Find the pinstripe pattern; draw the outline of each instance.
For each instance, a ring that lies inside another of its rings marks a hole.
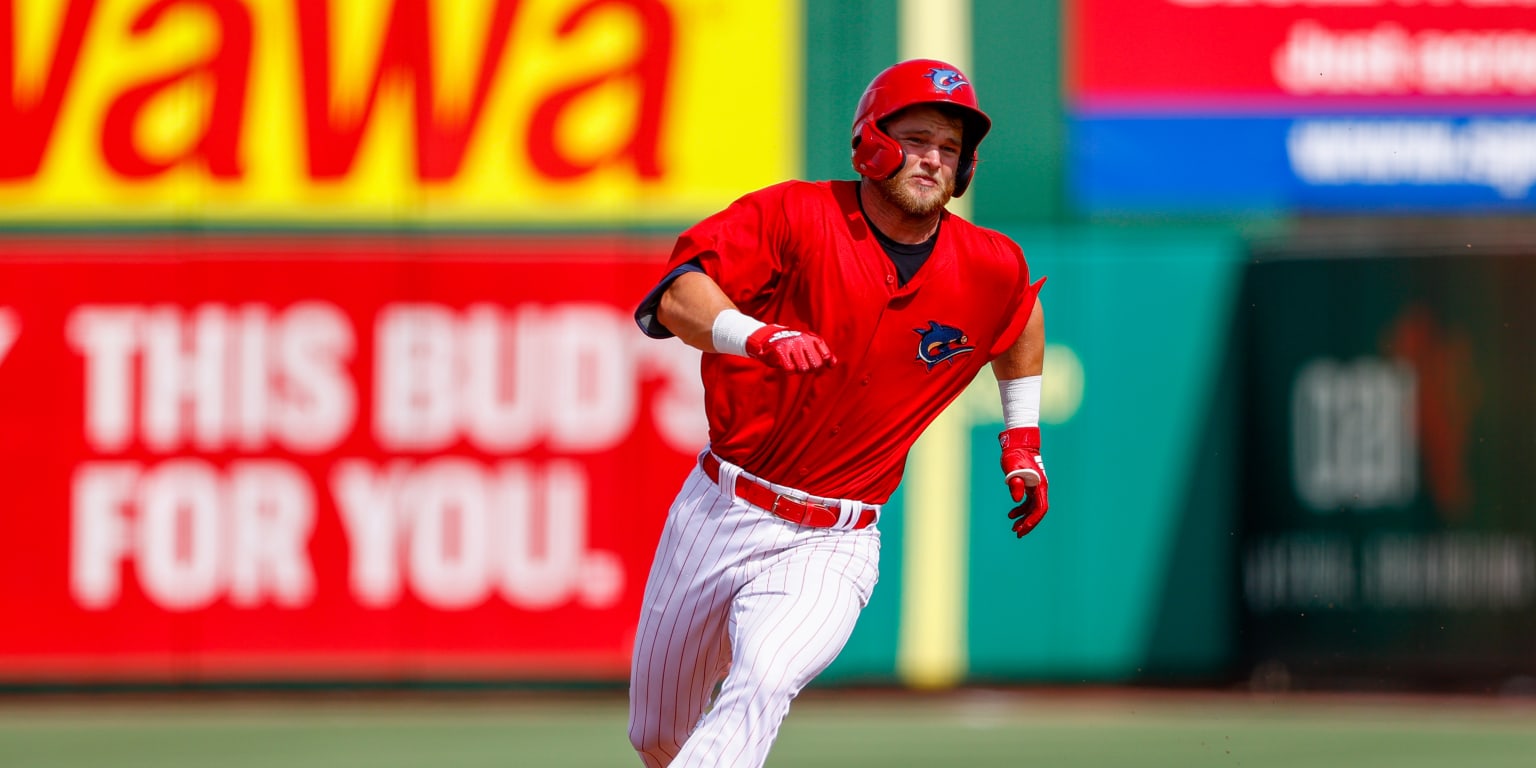
[[[647,768],[761,766],[794,697],[841,652],[878,578],[879,534],[875,527],[854,531],[808,528],[784,521],[725,494],[696,466],[671,508],[646,587],[635,644],[630,687],[630,739]],[[721,685],[711,707],[711,694]]]

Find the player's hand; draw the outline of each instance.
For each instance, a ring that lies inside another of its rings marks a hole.
[[[773,368],[795,372],[806,372],[835,365],[836,359],[822,338],[812,333],[790,329],[780,325],[768,324],[751,334],[746,340],[745,349],[749,356]]]
[[[1008,429],[999,435],[1002,468],[1013,500],[1021,503],[1009,512],[1009,518],[1014,520],[1013,529],[1020,539],[1040,523],[1048,510],[1048,481],[1040,454],[1040,435],[1038,426]]]

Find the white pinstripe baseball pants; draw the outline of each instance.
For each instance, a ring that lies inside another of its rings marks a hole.
[[[648,579],[635,644],[631,675],[629,737],[647,768],[755,768],[763,765],[792,699],[841,652],[878,579],[879,533],[875,526],[856,531],[804,527],[776,517],[722,491],[696,464],[671,508]],[[721,486],[729,487],[739,469],[726,464],[721,471]],[[710,696],[724,675],[724,682],[711,707]]]

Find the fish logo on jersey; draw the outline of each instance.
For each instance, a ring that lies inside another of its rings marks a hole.
[[[959,329],[930,320],[927,328],[913,329],[920,337],[916,359],[924,363],[929,371],[941,362],[952,361],[955,357],[974,351],[974,347],[969,345],[967,335]]]
[[[959,88],[970,84],[959,72],[953,69],[941,68],[932,68],[925,76],[933,82],[935,88],[947,94],[952,93]]]

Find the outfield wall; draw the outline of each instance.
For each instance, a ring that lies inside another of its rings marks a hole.
[[[641,588],[664,509],[704,438],[695,352],[639,335],[628,315],[666,256],[665,238],[166,236],[0,239],[0,486],[6,489],[1,539],[0,678],[8,682],[622,679]],[[883,581],[827,682],[925,682],[938,666],[956,682],[1220,682],[1248,676],[1322,684],[1442,684],[1527,675],[1536,578],[1529,514],[1530,258],[1517,246],[1469,255],[1429,246],[1344,251],[1305,245],[1254,250],[1225,229],[1057,228],[1011,229],[1047,283],[1048,381],[1041,410],[1054,511],[1028,539],[1011,537],[994,441],[1001,424],[993,382],[981,379],[952,409],[965,438],[963,453],[941,457],[940,472],[961,473],[964,493],[939,509],[918,510],[909,486],[897,493],[884,520]],[[961,549],[946,554],[908,533],[919,511],[951,521]],[[935,554],[960,591],[934,594]]]
[[[0,486],[8,489],[0,556],[10,588],[0,592],[0,678],[18,681],[503,678],[622,678],[649,559],[665,508],[704,437],[695,351],[639,335],[628,315],[664,260],[667,242],[629,240],[304,237],[7,239],[0,274],[4,358],[0,356]],[[1008,529],[995,440],[1000,421],[994,385],[982,380],[957,406],[972,453],[946,462],[970,493],[937,513],[963,530],[966,552],[953,564],[962,585],[954,647],[967,678],[1132,680],[1155,672],[1213,675],[1228,654],[1226,566],[1230,402],[1217,387],[1227,337],[1203,331],[1225,324],[1239,267],[1230,237],[1200,232],[1137,234],[1037,230],[1017,233],[1049,284],[1052,380],[1044,412],[1054,511],[1038,533],[1016,542]],[[885,521],[885,581],[832,677],[899,680],[923,609],[902,607],[921,585],[904,576],[926,550],[903,536],[909,496],[899,493]],[[1175,307],[1149,285],[1178,286]],[[1129,330],[1156,326],[1156,340]]]
[[[1376,4],[1372,9],[1194,0],[718,3],[705,0],[317,0],[49,0],[0,6],[0,220],[0,683],[622,680],[643,578],[664,509],[704,436],[692,351],[639,336],[627,318],[681,229],[747,191],[788,177],[847,178],[851,109],[872,75],[944,33],[946,55],[965,60],[993,124],[972,190],[955,208],[1018,239],[1047,284],[1048,372],[1042,416],[1054,511],[1028,540],[1013,540],[996,463],[997,395],[983,379],[921,442],[885,521],[882,585],[826,681],[940,687],[968,682],[1233,682],[1254,670],[1332,674],[1318,659],[1411,659],[1421,672],[1444,658],[1497,658],[1516,671],[1530,619],[1519,474],[1528,453],[1521,421],[1492,408],[1521,402],[1528,339],[1491,314],[1460,332],[1477,351],[1467,379],[1498,381],[1455,411],[1481,427],[1473,507],[1443,501],[1445,450],[1423,421],[1376,424],[1416,448],[1398,502],[1455,535],[1495,519],[1519,599],[1492,612],[1334,613],[1324,634],[1299,616],[1303,589],[1311,550],[1269,540],[1324,514],[1285,495],[1292,424],[1253,413],[1290,407],[1294,357],[1381,332],[1373,308],[1465,284],[1454,305],[1414,298],[1447,328],[1462,312],[1517,305],[1528,280],[1443,247],[1432,270],[1403,283],[1398,261],[1352,261],[1332,244],[1395,240],[1410,220],[1427,241],[1466,243],[1530,229],[1521,219],[1477,219],[1530,207],[1527,51],[1519,3]],[[1379,38],[1424,81],[1295,83],[1269,64],[1323,61]],[[1332,235],[1289,248],[1343,309],[1310,313],[1313,294],[1264,262],[1263,239],[1317,226]],[[1405,521],[1350,513],[1327,518],[1350,548]],[[1360,125],[1407,161],[1339,152],[1336,137]],[[1444,618],[1461,628],[1454,648],[1422,635]],[[1256,305],[1254,291],[1278,290],[1285,303]],[[1309,317],[1305,338],[1284,335],[1296,316]],[[1425,386],[1390,391],[1424,406]],[[1349,645],[1364,626],[1384,644]],[[1364,347],[1330,353],[1349,366]],[[1516,294],[1480,304],[1482,290]]]

